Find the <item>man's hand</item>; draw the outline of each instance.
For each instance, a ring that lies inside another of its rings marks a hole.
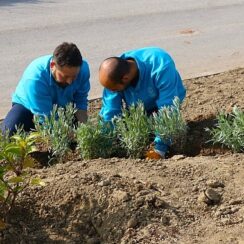
[[[85,110],[78,110],[75,114],[76,117],[78,121],[82,123],[86,123],[88,118],[87,111]]]
[[[146,154],[146,159],[155,159],[156,160],[164,158],[158,153],[154,150],[151,149],[147,151]]]
[[[161,159],[165,159],[165,152],[160,151],[156,149],[155,149],[153,144],[151,144],[149,150],[147,151],[145,157],[146,155],[146,159],[154,159],[156,160]]]

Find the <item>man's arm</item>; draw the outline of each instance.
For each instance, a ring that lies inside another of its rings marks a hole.
[[[102,107],[99,114],[103,119],[105,121],[111,121],[111,120],[113,117],[121,114],[122,106],[122,94],[119,92],[113,92],[105,88],[104,87],[103,95],[102,100],[103,98],[102,104],[103,102]]]
[[[157,76],[156,85],[158,89],[159,95],[157,101],[156,101],[158,109],[160,109],[165,106],[169,106],[173,104],[173,101],[176,96],[179,97],[180,101],[184,100],[185,94],[186,92],[180,76],[176,69],[175,70],[175,66],[173,62],[172,62],[168,64],[165,67],[159,71]],[[164,141],[159,137],[161,136],[156,135],[154,142],[155,146],[154,147],[154,151],[160,155],[162,157],[164,157],[165,153],[167,152],[171,143],[171,140],[165,141]]]
[[[158,89],[159,95],[157,101],[156,101],[158,109],[162,108],[164,106],[169,106],[173,104],[173,101],[176,96],[180,98],[181,103],[182,101],[185,97],[186,91],[179,74],[177,71],[173,62],[169,63],[167,66],[160,70],[159,70],[158,74],[156,78],[156,86]]]
[[[87,112],[88,111],[79,109],[75,114],[75,115],[77,119],[80,123],[86,123],[88,118]]]
[[[78,79],[78,85],[77,89],[74,94],[73,101],[76,106],[77,109],[80,110],[86,111],[88,106],[88,94],[90,90],[90,83],[89,78],[90,80],[90,73],[88,64],[84,61],[81,67],[80,73]]]

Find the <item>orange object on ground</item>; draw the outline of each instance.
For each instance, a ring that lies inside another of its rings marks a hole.
[[[158,153],[151,149],[148,151],[147,151],[146,155],[146,159],[156,159],[154,160],[162,159],[162,156]]]

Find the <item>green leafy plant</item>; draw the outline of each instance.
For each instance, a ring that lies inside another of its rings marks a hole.
[[[224,112],[220,112],[217,116],[217,122],[216,127],[215,127],[211,129],[207,128],[206,130],[209,131],[212,138],[211,140],[214,144],[219,143],[231,149],[235,152],[244,152],[244,111],[242,111],[236,106],[235,106],[230,114],[228,114]]]
[[[92,121],[90,120],[85,124],[80,124],[77,129],[76,131],[77,141],[80,152],[83,159],[92,159],[101,157],[103,158],[107,158],[111,156],[114,151],[114,146],[115,136],[112,128],[111,123],[108,123],[101,121],[98,117],[95,122],[94,118]]]
[[[46,116],[34,115],[34,122],[36,130],[40,135],[41,140],[51,153],[52,155],[51,161],[54,157],[62,161],[67,154],[70,150],[70,145],[74,140],[75,133],[74,132],[74,115],[76,110],[71,103],[64,108],[54,105],[52,110],[50,116]]]
[[[138,102],[137,105],[133,104],[127,110],[126,108],[122,109],[122,113],[121,116],[114,117],[113,121],[115,130],[119,140],[122,148],[127,152],[127,156],[134,158],[139,158],[143,157],[150,141],[151,125],[152,121],[147,115],[145,111],[144,106],[142,102]]]
[[[180,108],[180,101],[178,97],[175,97],[173,101],[173,105],[171,106],[166,106],[162,108],[156,113],[153,114],[153,130],[155,134],[155,135],[159,136],[162,140],[166,142],[170,142],[173,145],[177,145],[182,148],[186,139],[187,129],[187,125],[181,113]]]
[[[6,145],[10,142],[9,135],[8,131],[4,133],[0,130],[0,153],[3,149],[3,147],[4,149]]]
[[[36,150],[35,143],[39,135],[36,133],[27,134],[21,130],[17,130],[16,134],[15,134],[9,138],[5,136],[1,136],[0,166],[0,204],[1,212],[0,217],[3,219],[12,208],[18,195],[26,188],[31,185],[43,185],[43,182],[38,178],[32,178],[28,173],[27,169],[35,166],[34,159],[29,155]],[[0,220],[1,223],[3,227],[3,220]]]

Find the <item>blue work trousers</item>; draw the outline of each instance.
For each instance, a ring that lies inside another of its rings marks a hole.
[[[20,104],[14,103],[12,106],[12,107],[5,118],[1,126],[1,129],[4,135],[8,130],[10,136],[14,134],[16,132],[16,128],[22,126],[25,131],[30,131],[30,130],[35,128],[33,121],[33,115],[31,111],[27,109],[22,105]]]

